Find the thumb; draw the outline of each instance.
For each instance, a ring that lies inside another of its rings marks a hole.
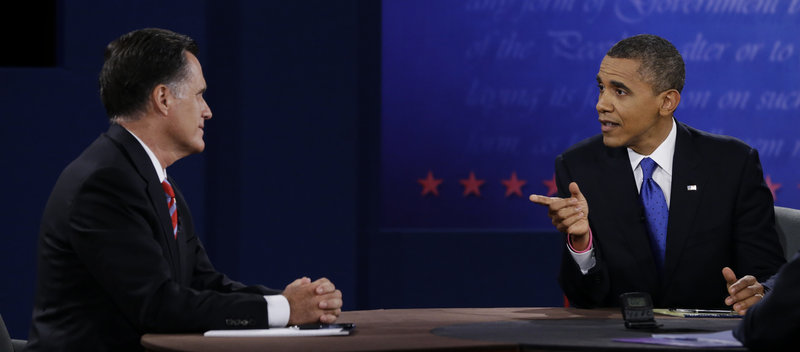
[[[730,285],[734,284],[737,280],[736,276],[732,269],[728,267],[724,267],[722,270],[723,277],[724,277],[728,285]]]
[[[569,185],[569,189],[572,196],[573,197],[574,197],[579,201],[585,201],[585,198],[581,192],[576,182],[571,182]]]

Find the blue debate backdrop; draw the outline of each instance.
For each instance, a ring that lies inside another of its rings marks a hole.
[[[675,118],[699,129],[734,136],[759,149],[766,179],[779,206],[800,207],[800,137],[800,37],[800,0],[739,1],[735,0],[675,1],[605,0],[386,0],[383,11],[382,112],[382,227],[392,228],[552,229],[544,210],[527,202],[529,193],[552,194],[553,162],[557,155],[576,142],[600,132],[595,105],[598,92],[595,76],[604,53],[619,39],[642,33],[656,34],[670,40],[682,54],[686,64],[686,82]]]

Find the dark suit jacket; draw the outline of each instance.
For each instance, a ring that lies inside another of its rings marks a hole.
[[[555,168],[560,197],[569,196],[568,184],[573,181],[577,182],[589,205],[589,220],[593,235],[596,264],[586,275],[582,274],[565,245],[559,281],[571,304],[581,307],[617,306],[620,293],[639,291],[651,293],[656,307],[704,308],[723,307],[727,292],[721,269],[728,265],[739,275],[751,274],[762,281],[774,274],[785,261],[774,225],[774,212],[771,194],[764,181],[757,151],[734,138],[709,134],[678,123],[674,157],[666,252],[663,277],[660,281],[651,250],[642,208],[626,148],[609,148],[603,145],[601,134],[580,142],[556,158]],[[688,185],[696,185],[696,191],[687,190]]]
[[[800,296],[800,251],[798,251],[790,261],[779,270],[772,280],[772,288],[759,303],[749,308],[743,320],[735,331],[735,335],[749,350],[764,350],[768,351],[797,350],[797,335],[800,331],[800,305],[797,301]]]
[[[280,293],[261,286],[245,286],[214,270],[194,230],[191,214],[175,182],[170,180],[175,189],[179,222],[177,241],[173,236],[165,195],[152,163],[144,150],[131,134],[118,125],[113,125],[62,172],[50,196],[42,218],[38,248],[38,282],[28,351],[115,351],[142,350],[139,341],[142,334],[161,332],[200,332],[210,329],[226,329],[242,327],[263,328],[268,326],[267,305],[262,295]]]

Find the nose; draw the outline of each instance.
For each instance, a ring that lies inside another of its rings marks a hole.
[[[601,91],[599,94],[597,103],[596,104],[596,108],[599,114],[610,112],[613,110],[613,106],[610,102],[606,95],[605,91]]]
[[[208,104],[204,101],[203,100],[204,107],[202,111],[202,118],[206,120],[211,118],[212,117],[212,113],[210,108]]]

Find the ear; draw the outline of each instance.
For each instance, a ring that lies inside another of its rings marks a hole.
[[[659,110],[661,115],[667,116],[671,117],[679,104],[681,99],[680,92],[674,89],[671,89],[661,93],[662,97],[661,105]]]
[[[151,93],[150,100],[151,103],[154,108],[154,111],[163,115],[168,115],[168,109],[170,104],[171,94],[168,87],[164,84],[160,84],[155,87]]]

